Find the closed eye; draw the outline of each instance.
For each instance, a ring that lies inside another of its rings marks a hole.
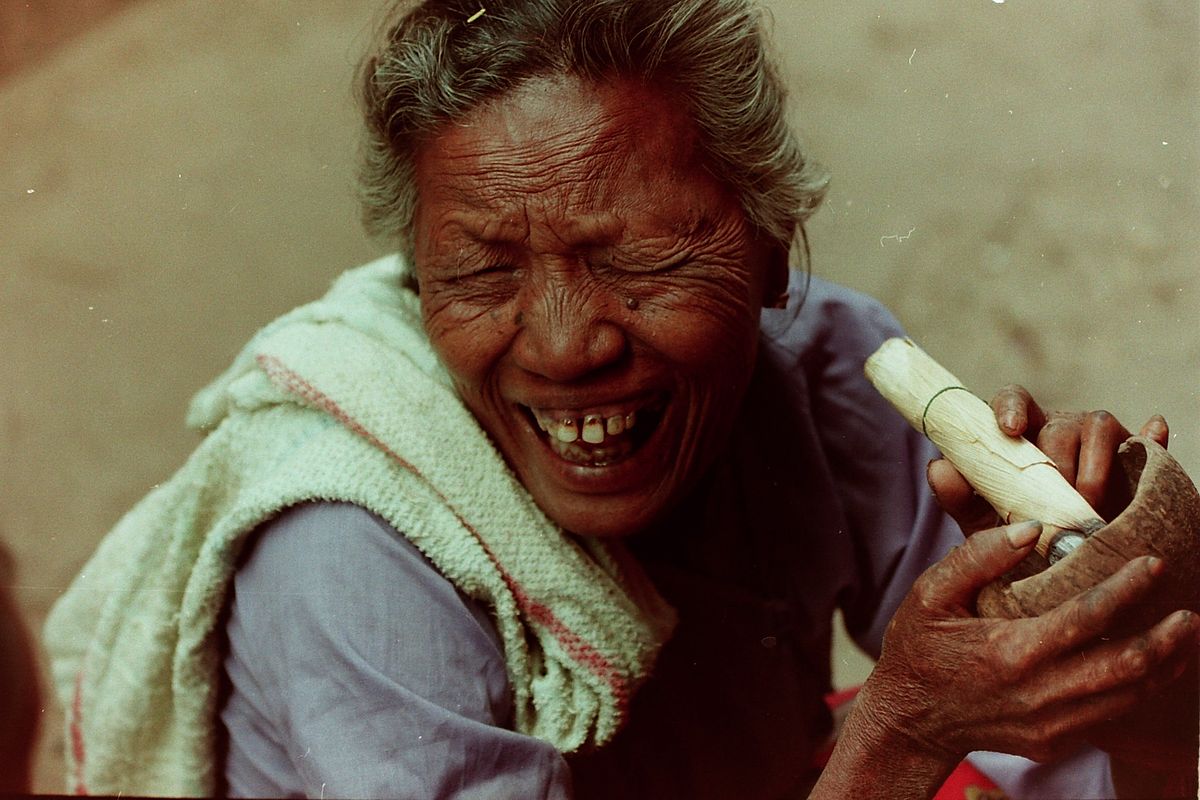
[[[456,276],[459,279],[489,276],[508,275],[517,273],[519,269],[516,265],[505,262],[490,264],[481,267],[475,268],[468,267],[460,269]]]

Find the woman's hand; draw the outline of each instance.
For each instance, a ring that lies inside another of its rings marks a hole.
[[[1023,387],[1012,385],[998,392],[991,404],[1000,428],[1010,435],[1025,435],[1053,460],[1064,476],[1106,521],[1115,518],[1131,499],[1128,483],[1116,460],[1117,448],[1130,434],[1109,412],[1046,414]],[[1149,701],[1140,703],[1136,712],[1109,721],[1089,731],[1088,739],[1108,751],[1117,760],[1138,770],[1148,768],[1158,775],[1181,769],[1194,773],[1195,755],[1196,640],[1194,635],[1173,657],[1176,672],[1186,669],[1186,678],[1167,691],[1154,694],[1162,679],[1148,682],[1141,690]],[[930,463],[927,476],[938,501],[968,535],[997,523],[996,515],[946,460],[940,460]],[[1163,417],[1155,415],[1138,432],[1167,447],[1170,432]],[[1188,612],[1167,617],[1183,620]],[[1150,631],[1138,638],[1147,641]]]
[[[889,626],[879,664],[863,689],[877,723],[928,751],[956,761],[973,749],[1001,750],[1042,761],[1055,759],[1080,745],[1089,728],[1126,711],[1183,672],[1200,630],[1200,618],[1188,611],[1175,612],[1141,635],[1121,638],[1107,636],[1118,614],[1147,594],[1163,570],[1162,561],[1147,557],[1135,559],[1101,584],[1039,617],[1013,620],[975,618],[974,603],[979,590],[1026,557],[1041,528],[1035,522],[980,531],[921,576]]]
[[[1109,635],[1117,615],[1151,591],[1164,565],[1149,557],[1135,559],[1101,584],[1039,617],[1013,620],[976,618],[973,610],[979,590],[1017,564],[1029,553],[1041,529],[1035,522],[979,531],[920,577],[889,625],[879,663],[865,685],[814,797],[836,797],[843,790],[880,777],[894,797],[927,797],[970,750],[992,750],[1012,753],[1043,761],[1056,759],[1079,746],[1093,726],[1126,712],[1183,671],[1200,630],[1200,618],[1190,612],[1175,612],[1142,634],[1123,638]]]

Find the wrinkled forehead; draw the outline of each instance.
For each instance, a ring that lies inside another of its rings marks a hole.
[[[541,199],[557,205],[618,207],[653,195],[656,187],[710,180],[700,161],[694,126],[684,109],[665,91],[628,79],[595,84],[564,76],[531,79],[503,97],[478,108],[444,128],[417,150],[415,164],[421,204],[452,202],[495,212],[519,199],[523,205]]]

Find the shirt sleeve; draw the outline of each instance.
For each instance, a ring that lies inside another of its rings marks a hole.
[[[227,781],[231,796],[311,796],[426,798],[569,798],[570,774],[562,756],[548,743],[510,731],[511,694],[499,639],[483,608],[459,594],[406,539],[380,518],[352,505],[324,503],[295,507],[261,527],[252,551],[235,576],[227,629],[229,648],[225,664],[231,694],[221,716],[228,732]]]
[[[990,778],[1011,798],[1025,800],[1103,800],[1116,797],[1107,753],[1090,747],[1084,747],[1068,757],[1055,763],[1042,764],[1023,758],[1002,753],[984,752],[971,753],[967,759]]]
[[[830,500],[839,503],[846,537],[853,551],[837,600],[850,635],[871,657],[878,657],[884,632],[898,605],[920,573],[963,539],[958,527],[939,509],[925,480],[925,466],[939,454],[872,386],[863,373],[866,360],[887,338],[905,335],[899,323],[883,305],[866,295],[814,278],[802,306],[783,312],[765,329],[769,337],[786,350],[797,354],[798,366],[809,388],[812,417],[837,497]]]

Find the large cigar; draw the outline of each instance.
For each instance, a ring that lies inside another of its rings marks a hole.
[[[910,340],[896,337],[885,342],[867,361],[865,372],[878,391],[895,406],[912,426],[925,434],[1006,522],[1040,520],[1044,530],[1035,549],[1052,563],[1064,557],[1088,535],[1105,525],[1103,520],[1064,478],[1051,460],[1027,439],[1010,437],[1000,429],[989,405],[963,387],[962,383]]]

